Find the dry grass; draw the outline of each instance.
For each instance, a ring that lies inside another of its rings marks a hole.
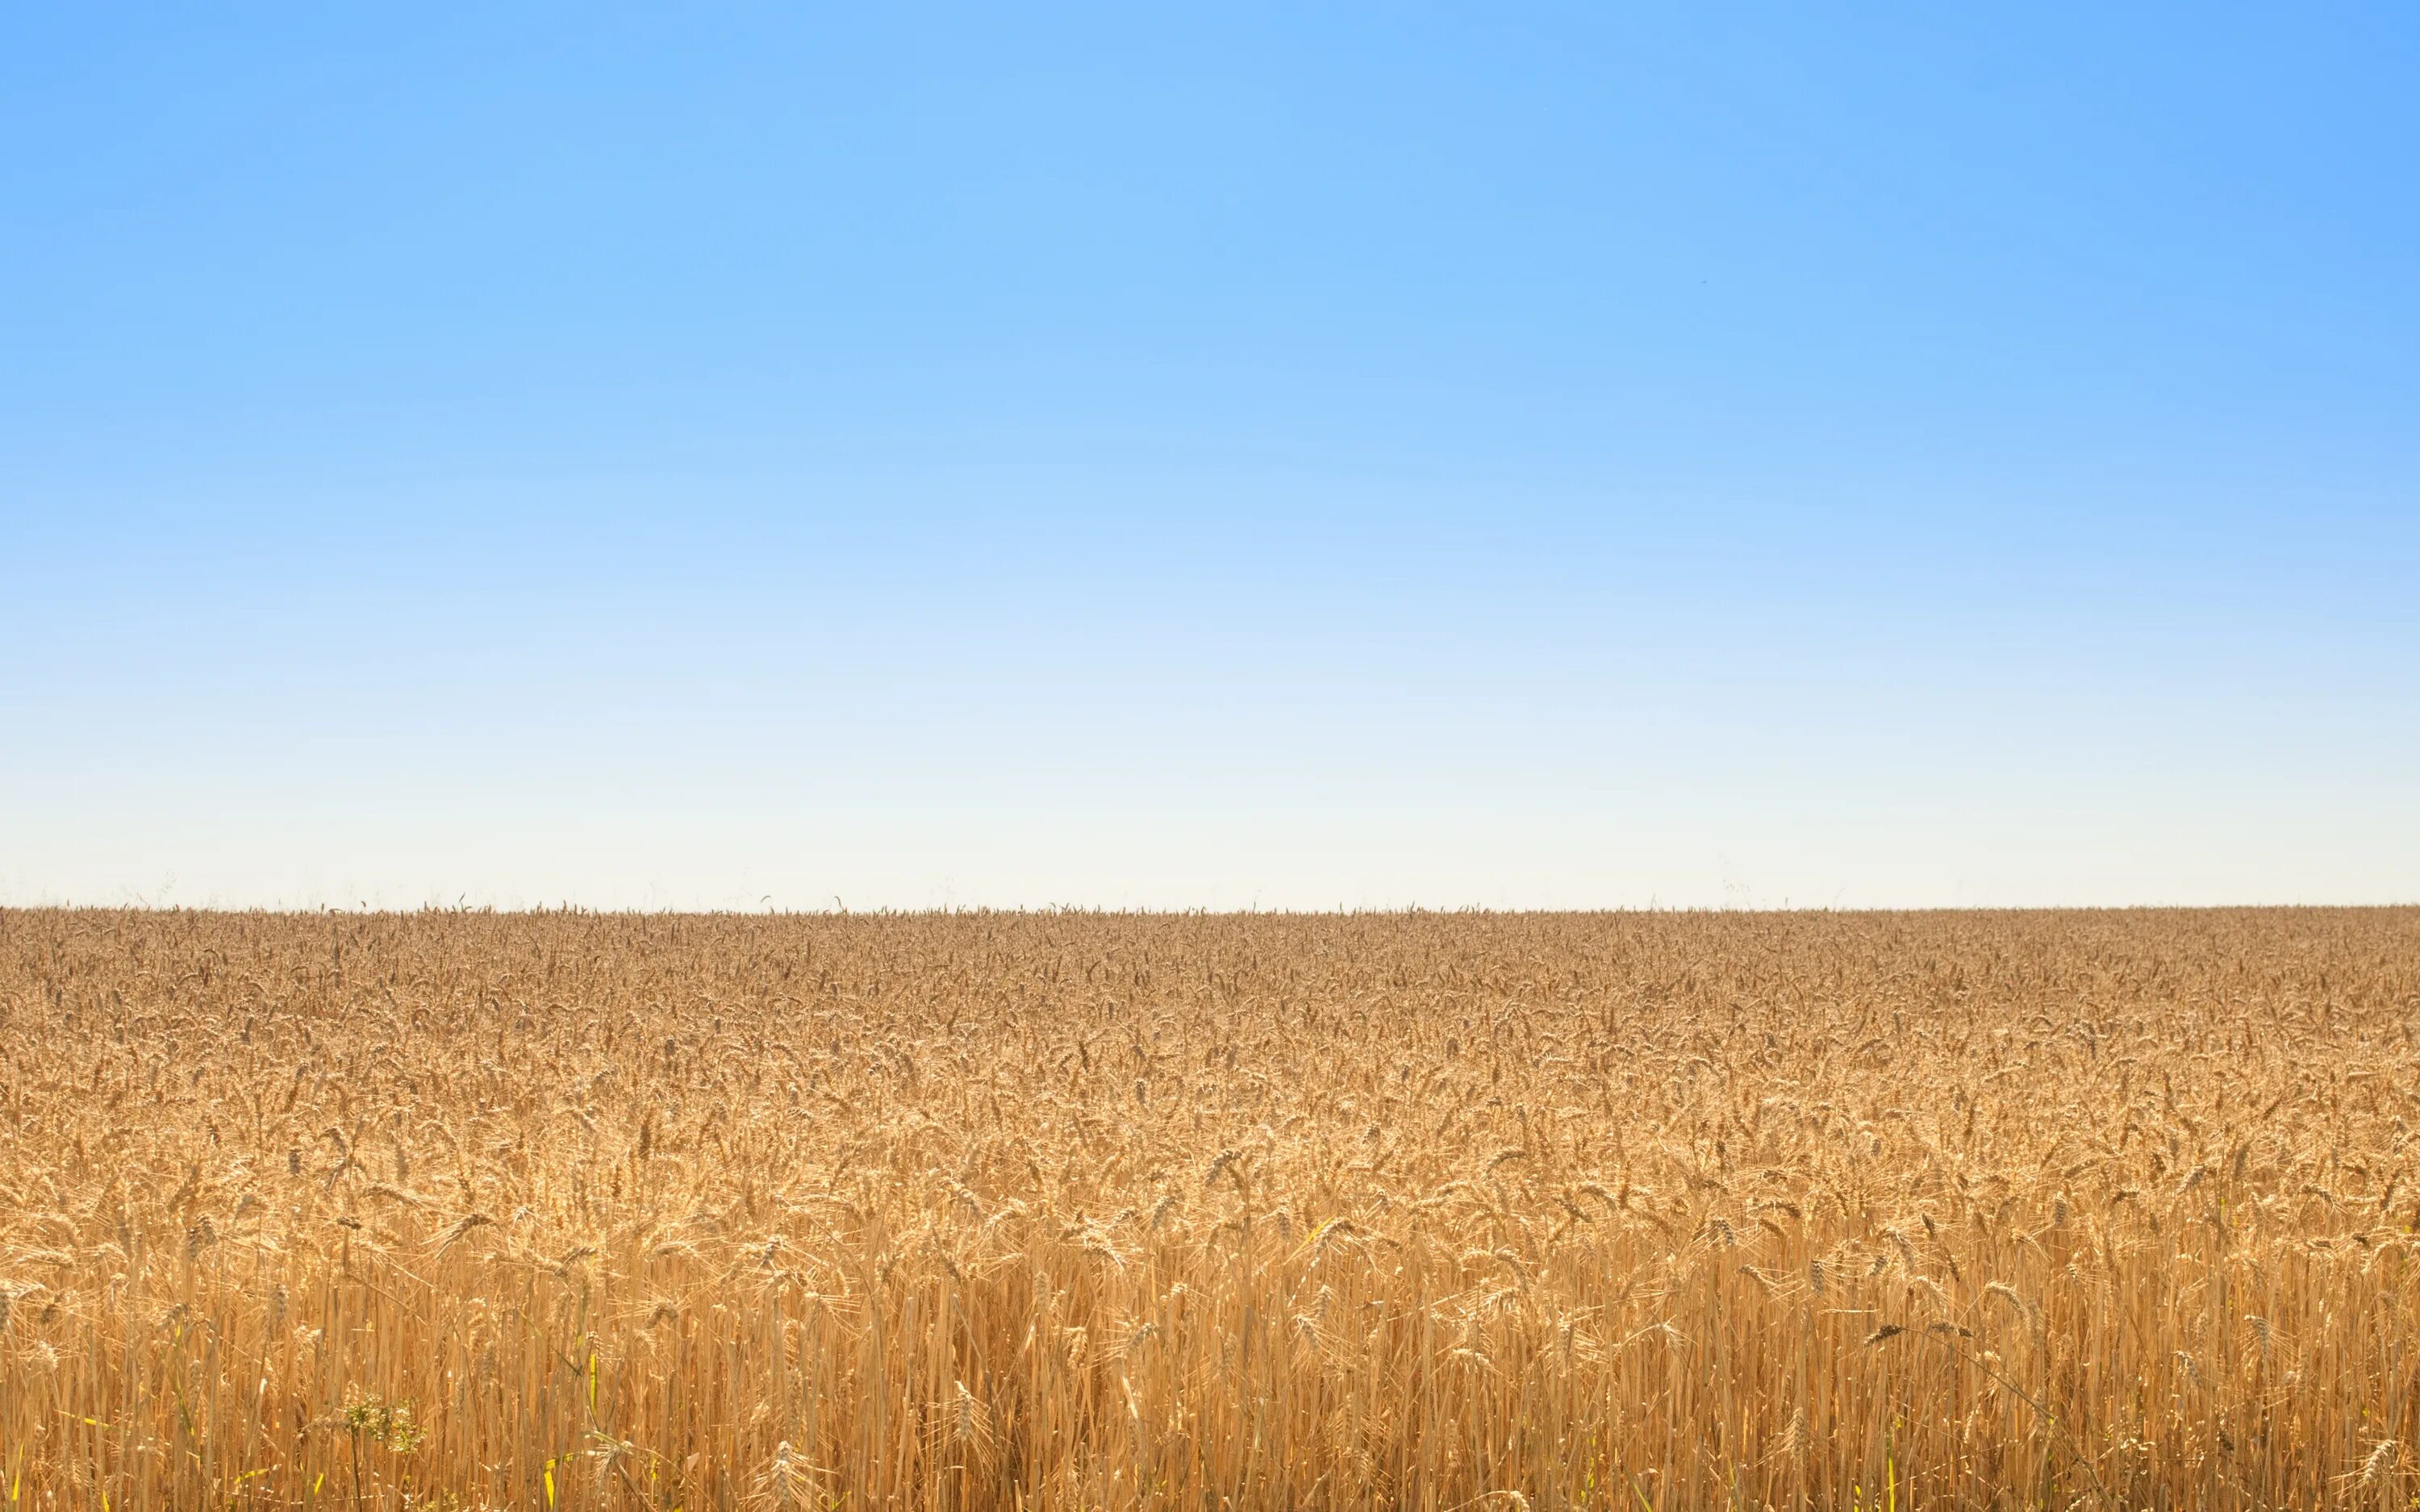
[[[1424,1506],[2407,1506],[2420,1485],[2420,914],[2399,911],[1849,916],[916,917],[264,916],[14,911],[0,920],[0,1498],[14,1507]]]

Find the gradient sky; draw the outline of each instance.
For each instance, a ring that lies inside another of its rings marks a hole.
[[[1855,905],[2420,901],[2420,12],[2379,7],[1542,7],[659,8],[482,6],[11,7],[0,34],[0,902],[711,906]]]

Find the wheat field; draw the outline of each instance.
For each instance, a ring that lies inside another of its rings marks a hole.
[[[1479,1507],[2404,1507],[2420,1492],[2420,912],[2407,910],[1729,915],[310,915],[17,910],[0,914],[0,1492],[9,1508]]]

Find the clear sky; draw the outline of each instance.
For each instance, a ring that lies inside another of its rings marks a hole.
[[[2375,7],[1178,7],[13,6],[0,21],[0,902],[671,906],[1908,904],[2420,901],[2420,11]]]

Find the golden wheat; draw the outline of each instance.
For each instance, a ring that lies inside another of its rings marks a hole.
[[[0,912],[0,1503],[15,1507],[1028,1507],[2406,1506],[2413,1497],[2420,1376],[2412,1126],[2420,1117],[2420,913],[2384,910],[1891,915],[710,917]]]

